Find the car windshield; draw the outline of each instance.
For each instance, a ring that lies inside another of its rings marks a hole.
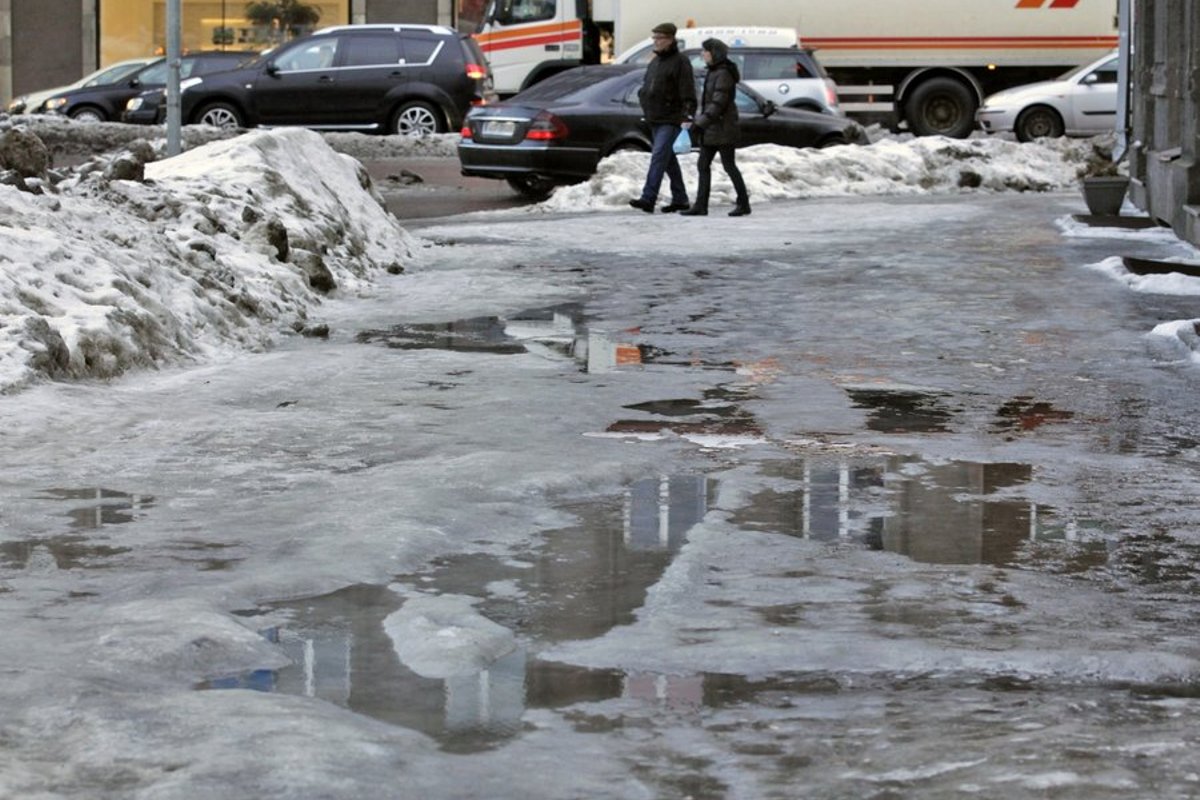
[[[83,88],[88,88],[115,83],[130,75],[145,66],[145,62],[140,62],[119,64],[111,66],[99,72],[83,84]]]
[[[615,80],[629,73],[615,73],[605,68],[596,69],[584,67],[565,71],[534,85],[514,97],[514,101],[532,101],[565,100],[574,99],[580,93],[602,82]]]

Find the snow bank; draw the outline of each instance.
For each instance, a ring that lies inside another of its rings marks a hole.
[[[1057,191],[1076,187],[1083,168],[1097,148],[1092,139],[1062,139],[1023,144],[1003,138],[948,139],[943,137],[904,138],[888,137],[867,146],[845,146],[822,149],[796,149],[772,145],[759,145],[738,150],[737,160],[754,202],[818,197],[939,194],[973,191]],[[559,189],[535,211],[628,210],[627,201],[639,195],[648,165],[648,153],[620,152],[602,161],[596,174],[585,183]],[[733,203],[733,189],[718,162],[714,169],[712,202],[717,205]],[[686,183],[693,188],[697,182],[695,153],[681,158]]]
[[[71,377],[110,377],[128,370],[239,349],[266,347],[282,327],[303,328],[308,313],[330,290],[355,288],[380,270],[398,271],[411,254],[412,240],[384,208],[357,161],[334,152],[318,134],[301,130],[255,132],[201,146],[178,157],[144,165],[146,182],[113,179],[102,170],[83,171],[60,182],[52,193],[35,194],[0,185],[0,392],[13,391],[40,375]]]

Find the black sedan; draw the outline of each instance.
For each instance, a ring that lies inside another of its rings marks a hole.
[[[169,68],[165,58],[160,58],[115,83],[61,92],[46,100],[44,107],[47,112],[61,114],[80,121],[115,121],[120,119],[128,101],[144,91],[166,86]],[[182,79],[231,69],[257,55],[253,52],[237,51],[201,51],[180,56],[180,75]]]
[[[585,66],[559,73],[504,102],[473,109],[465,120],[458,149],[462,175],[506,180],[514,189],[534,199],[545,199],[555,186],[583,181],[595,173],[599,160],[619,150],[651,151],[651,137],[637,98],[645,67],[634,65]],[[737,94],[742,147],[766,143],[797,147],[816,147],[870,143],[862,127],[849,119],[797,109],[779,108],[742,84]]]

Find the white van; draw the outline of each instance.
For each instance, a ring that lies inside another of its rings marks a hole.
[[[726,43],[730,48],[745,47],[798,47],[800,44],[797,32],[794,28],[780,28],[753,26],[717,26],[715,27],[693,27],[681,28],[677,31],[676,38],[680,51],[699,50],[702,42],[709,38],[716,38]],[[653,54],[653,39],[648,37],[615,58],[614,63],[630,63],[645,64],[649,62]]]

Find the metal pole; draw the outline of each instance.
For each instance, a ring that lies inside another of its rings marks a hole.
[[[181,116],[180,93],[181,41],[181,0],[167,0],[167,57],[168,70],[166,91],[167,107],[167,156],[177,156],[181,151]]]
[[[1112,157],[1114,162],[1118,162],[1124,158],[1128,151],[1130,130],[1131,50],[1133,19],[1132,0],[1118,0],[1118,87],[1116,123],[1117,141]]]

